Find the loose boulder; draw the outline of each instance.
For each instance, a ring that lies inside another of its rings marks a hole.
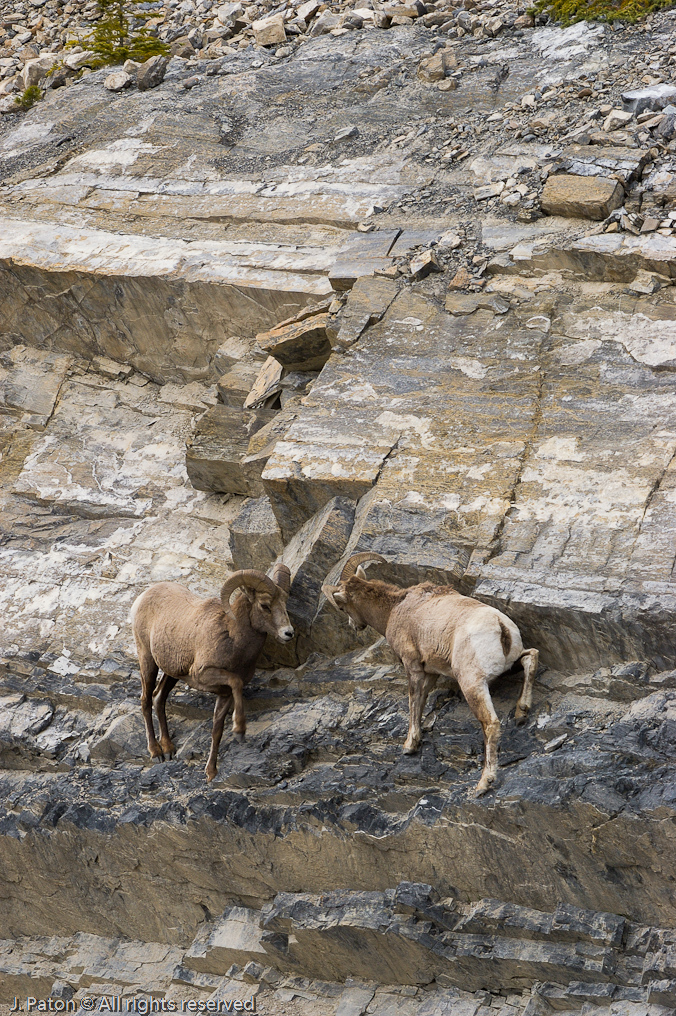
[[[157,86],[164,80],[167,64],[167,59],[159,54],[150,58],[139,66],[136,73],[137,77],[137,85],[140,90],[148,90]]]
[[[604,219],[615,209],[622,205],[624,198],[624,190],[619,181],[598,176],[586,177],[564,174],[556,174],[548,178],[542,193],[541,204],[542,210],[548,214],[569,217],[578,217],[596,220]]]
[[[262,486],[242,467],[242,460],[247,454],[251,436],[273,419],[274,414],[267,411],[249,412],[222,405],[217,405],[210,408],[198,422],[195,433],[186,445],[186,467],[190,481],[196,489],[214,492],[250,495],[263,494]]]

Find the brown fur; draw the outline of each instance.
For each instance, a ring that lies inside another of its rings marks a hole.
[[[334,586],[326,585],[322,589],[332,605],[348,614],[351,623],[359,630],[369,625],[386,638],[402,662],[408,676],[410,720],[404,751],[410,753],[417,751],[422,738],[421,721],[425,702],[439,675],[454,678],[483,729],[485,746],[484,769],[476,794],[484,793],[496,778],[500,724],[487,687],[490,682],[521,659],[524,667],[524,684],[516,709],[516,720],[524,719],[530,709],[533,683],[539,654],[533,649],[524,651],[518,629],[510,619],[496,609],[457,592],[452,587],[423,583],[405,589],[377,580],[368,580],[360,564],[351,576]],[[344,573],[350,573],[349,562],[344,567]]]
[[[245,586],[230,607],[216,598],[202,599],[178,584],[165,582],[152,586],[138,597],[132,607],[131,615],[142,680],[142,707],[151,757],[172,756],[174,749],[167,727],[165,708],[166,699],[179,679],[197,690],[216,694],[211,749],[206,769],[208,781],[217,774],[217,755],[227,710],[233,707],[233,731],[240,740],[244,738],[246,727],[242,691],[255,672],[256,662],[268,634],[287,642],[293,634],[286,609],[287,592],[278,583],[288,586],[288,569],[279,565],[274,575],[273,593],[269,588],[256,589]],[[155,693],[155,706],[160,728],[160,743],[156,740],[152,716],[152,704],[158,672],[161,668],[164,675]]]

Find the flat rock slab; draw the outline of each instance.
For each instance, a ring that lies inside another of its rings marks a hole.
[[[503,263],[493,267],[497,273],[544,272],[555,270],[567,270],[579,279],[608,282],[613,281],[632,282],[639,271],[651,272],[669,278],[676,278],[676,237],[653,233],[637,236],[620,233],[605,233],[577,238],[565,245],[558,243],[548,246],[537,242],[519,244],[511,250]]]
[[[625,185],[639,178],[644,168],[651,158],[649,150],[620,147],[602,147],[586,145],[571,145],[558,155],[555,160],[555,165],[567,173],[577,176],[598,176],[617,179]]]
[[[0,355],[0,406],[8,410],[30,414],[40,426],[44,426],[52,413],[62,384],[73,358],[66,354],[60,354],[16,345]]]
[[[185,439],[188,429],[188,416],[158,414],[149,429],[149,419],[127,406],[119,405],[114,392],[96,392],[84,385],[72,381],[63,392],[58,409],[47,432],[38,439],[14,485],[14,492],[42,504],[88,518],[125,517],[142,517],[164,502],[168,493],[184,484],[185,468],[180,451],[181,438]]]
[[[217,405],[210,408],[199,420],[194,434],[186,444],[186,467],[190,481],[196,489],[224,493],[251,495],[262,494],[262,486],[256,483],[253,476],[242,468],[242,459],[247,455],[250,439],[255,432],[271,422],[275,414],[264,410],[250,411],[222,405]]]
[[[542,193],[541,204],[543,211],[549,214],[570,217],[579,217],[598,220],[606,218],[612,210],[620,206],[624,199],[624,190],[619,181],[598,176],[578,176],[570,174],[556,174],[548,177]]]
[[[396,423],[373,420],[369,413],[347,408],[338,413],[303,413],[303,423],[293,422],[282,439],[278,441],[262,475],[262,480],[285,541],[332,498],[338,496],[357,500],[374,485],[399,433]]]
[[[273,329],[265,333],[258,334],[256,338],[257,343],[264,351],[277,360],[288,370],[319,370],[327,361],[331,351],[331,346],[326,334],[328,315],[324,314],[307,317],[300,321]]]
[[[229,527],[229,540],[234,569],[254,568],[266,571],[283,550],[281,534],[267,495],[262,497],[248,499]]]
[[[4,219],[0,239],[0,296],[4,310],[0,330],[3,342],[16,345],[28,333],[36,344],[50,345],[89,359],[100,354],[131,365],[159,381],[191,381],[210,376],[210,361],[223,340],[222,321],[228,319],[231,330],[251,334],[331,290],[326,277],[326,251],[320,249],[300,251],[293,245],[233,243],[188,244],[183,241],[76,228],[65,224],[35,223]]]

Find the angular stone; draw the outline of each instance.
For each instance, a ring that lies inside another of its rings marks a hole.
[[[244,401],[244,409],[261,408],[272,405],[281,390],[281,380],[285,369],[280,362],[270,355],[260,369],[249,393]]]
[[[448,72],[457,66],[457,61],[452,50],[440,50],[431,56],[425,57],[419,64],[417,73],[419,78],[424,81],[433,82],[443,80]]]
[[[111,765],[119,760],[128,760],[132,758],[146,758],[148,753],[145,729],[142,716],[139,709],[115,718],[103,734],[94,739],[90,747],[90,752],[92,759]]]
[[[409,267],[409,271],[413,278],[417,280],[423,279],[431,272],[437,272],[442,271],[442,267],[439,262],[433,250],[428,250],[415,255],[411,260]]]
[[[603,126],[605,131],[612,131],[627,126],[633,117],[633,113],[615,109],[606,116]]]
[[[252,27],[257,45],[263,46],[282,45],[286,40],[286,33],[284,25],[284,15],[280,13],[252,22]]]
[[[275,449],[277,442],[284,437],[296,417],[296,412],[292,409],[288,408],[281,411],[275,411],[273,419],[254,433],[250,439],[246,455],[242,461],[242,469],[245,476],[250,477],[252,484],[258,485],[265,465]]]
[[[384,462],[397,439],[398,429],[386,420],[374,421],[369,413],[349,408],[339,412],[305,417],[301,426],[295,421],[282,440],[278,442],[263,472],[262,479],[285,542],[310,518],[334,497],[339,496],[355,501],[368,491],[376,481]]]
[[[263,493],[261,485],[242,468],[242,459],[246,456],[251,436],[273,419],[274,415],[271,411],[245,411],[219,405],[210,408],[198,421],[194,435],[186,443],[186,467],[190,481],[197,490],[257,496]]]
[[[15,344],[11,349],[0,354],[0,406],[6,410],[33,414],[45,423],[52,413],[62,385],[73,359],[65,354],[54,353]]]
[[[104,87],[111,92],[118,92],[132,85],[132,76],[122,69],[107,76],[104,81]]]
[[[140,91],[148,90],[156,87],[161,84],[164,79],[167,66],[167,59],[159,54],[151,57],[140,65],[136,72],[136,78],[137,86]]]
[[[322,585],[330,571],[341,558],[347,544],[354,520],[355,503],[347,498],[335,497],[301,527],[281,554],[279,560],[290,568],[292,579],[291,594],[287,603],[287,608],[297,635],[294,655],[290,658],[285,651],[282,655],[276,648],[268,644],[268,654],[281,663],[289,662],[294,665],[303,660],[313,651],[332,652],[322,632],[316,633],[312,630],[319,603]]]
[[[611,946],[617,946],[621,944],[626,921],[617,915],[608,913],[600,913],[564,904],[559,904],[554,914],[551,926],[552,934],[564,940],[597,942]]]
[[[597,177],[581,177],[565,174],[558,174],[548,177],[541,198],[542,210],[549,214],[594,219],[605,219],[612,210],[620,206],[624,199],[624,191],[619,181]]]
[[[25,89],[40,84],[54,65],[58,62],[58,56],[54,53],[45,53],[39,57],[31,60],[26,61],[22,70],[19,75],[20,88]]]
[[[242,359],[234,364],[231,369],[221,376],[218,381],[217,386],[219,401],[228,406],[241,409],[249,395],[260,373],[262,362],[251,359]]]
[[[393,230],[379,230],[354,236],[340,251],[328,275],[329,281],[335,290],[340,291],[351,289],[357,279],[363,276],[373,276],[376,271],[388,268],[392,262],[388,254],[401,232],[400,228]]]
[[[214,353],[213,360],[213,369],[215,373],[219,377],[226,373],[240,361],[249,358],[253,350],[255,343],[253,339],[236,336],[232,336],[225,340]]]
[[[671,1011],[676,1005],[676,980],[672,979],[651,980],[648,985],[648,1002],[652,1004],[664,1006]]]
[[[670,103],[676,101],[676,86],[669,84],[658,84],[644,88],[623,92],[621,98],[626,108],[636,115],[646,110],[659,110]]]
[[[349,293],[346,303],[339,316],[339,332],[333,344],[335,348],[346,349],[355,342],[369,324],[373,324],[381,318],[398,292],[398,285],[393,281],[377,277],[365,277],[357,280]]]
[[[351,987],[345,989],[340,997],[336,1011],[335,1016],[363,1016],[369,1004],[374,997],[375,989],[364,987]]]
[[[261,930],[258,912],[241,907],[232,907],[227,909],[216,923],[207,927],[208,933],[203,939],[198,938],[185,954],[184,964],[187,968],[198,972],[219,975],[225,975],[233,963],[243,965],[253,958],[263,960],[267,955],[261,943]]]
[[[268,332],[258,334],[256,340],[261,349],[278,360],[288,370],[312,371],[321,369],[330,356],[331,348],[326,332],[328,315],[324,313],[281,327],[275,328]]]
[[[279,528],[273,513],[267,495],[256,499],[248,499],[237,516],[229,525],[229,543],[234,570],[253,568],[266,571],[277,557],[282,553],[283,545]]]
[[[600,148],[592,145],[572,145],[564,150],[556,157],[555,165],[566,173],[581,177],[592,176],[612,177],[618,179],[624,186],[640,178],[643,170],[650,159],[649,150],[644,149],[617,147],[613,146]]]

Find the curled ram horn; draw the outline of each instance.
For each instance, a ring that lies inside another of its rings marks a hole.
[[[278,588],[274,581],[261,571],[253,569],[244,569],[236,572],[228,578],[221,588],[220,599],[226,614],[232,614],[230,599],[234,591],[238,588],[245,587],[258,591],[267,590],[273,597],[277,594]]]
[[[358,566],[368,561],[370,561],[387,564],[387,560],[381,555],[375,552],[363,552],[352,556],[346,563],[343,568],[340,578],[340,582],[345,582],[355,574]]]
[[[288,595],[290,591],[291,579],[291,574],[289,568],[284,564],[280,563],[274,566],[272,576],[272,580],[282,591]]]

